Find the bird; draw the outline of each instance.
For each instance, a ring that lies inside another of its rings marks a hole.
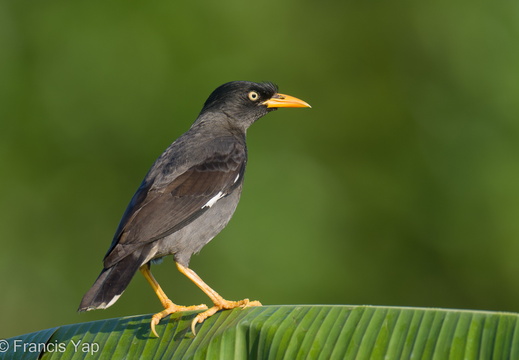
[[[247,158],[246,132],[249,127],[266,114],[279,108],[298,108],[311,107],[308,103],[295,97],[279,93],[277,85],[270,82],[231,81],[216,88],[205,102],[200,113],[190,128],[167,148],[152,165],[124,212],[111,244],[103,260],[103,269],[92,286],[82,298],[78,311],[105,309],[113,305],[123,293],[139,269],[159,299],[164,309],[152,316],[150,326],[152,334],[158,337],[156,327],[162,319],[173,313],[196,310],[204,310],[195,316],[191,324],[191,330],[196,336],[196,326],[220,310],[261,306],[260,302],[247,299],[236,301],[226,300],[202,280],[189,266],[191,256],[198,252],[226,226],[234,213],[241,195]],[[189,279],[209,297],[213,304],[209,309],[206,305],[181,306],[172,302],[164,292],[151,272],[151,264],[160,263],[167,255],[172,255],[178,270]]]

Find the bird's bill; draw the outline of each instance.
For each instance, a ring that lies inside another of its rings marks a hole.
[[[281,108],[279,107],[293,108],[312,107],[304,101],[289,95],[277,93],[271,98],[263,103],[263,105],[267,105],[268,108]]]

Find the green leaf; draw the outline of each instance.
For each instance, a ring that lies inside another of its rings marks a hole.
[[[519,314],[476,311],[416,308],[331,305],[292,305],[288,306],[269,306],[221,311],[197,327],[198,334],[195,338],[190,330],[190,323],[196,313],[173,314],[157,326],[160,339],[150,335],[150,315],[133,316],[58,327],[3,340],[10,347],[3,355],[5,359],[139,359],[143,358],[194,359],[430,359],[519,359]]]

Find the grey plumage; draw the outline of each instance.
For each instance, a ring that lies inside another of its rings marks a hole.
[[[270,108],[262,103],[276,95],[277,87],[271,83],[232,82],[223,85],[214,91],[206,102],[200,114],[190,129],[166,149],[153,165],[130,202],[122,218],[111,245],[104,259],[103,270],[92,287],[82,299],[79,309],[81,311],[105,308],[113,304],[126,288],[139,267],[155,259],[172,254],[176,262],[188,268],[191,255],[199,251],[226,226],[235,210],[240,197],[247,160],[245,136],[247,128],[258,119],[276,108]],[[246,98],[252,91],[259,95],[257,101]]]

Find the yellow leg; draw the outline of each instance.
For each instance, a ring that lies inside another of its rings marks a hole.
[[[208,307],[204,304],[200,305],[188,306],[180,306],[175,304],[169,299],[151,273],[149,264],[145,264],[139,269],[153,289],[160,301],[165,310],[153,315],[150,326],[153,334],[157,337],[159,337],[154,327],[160,322],[160,320],[169,315],[176,312],[188,311],[197,310],[204,310]]]
[[[183,266],[178,263],[176,263],[178,270],[193,282],[210,298],[214,305],[214,306],[205,311],[198,314],[192,322],[191,327],[193,334],[196,335],[195,327],[197,323],[201,323],[210,316],[214,315],[217,311],[225,309],[231,309],[239,307],[244,308],[254,306],[263,306],[259,301],[251,301],[248,299],[237,301],[229,301],[220,296],[216,291],[211,288],[192,270]]]

